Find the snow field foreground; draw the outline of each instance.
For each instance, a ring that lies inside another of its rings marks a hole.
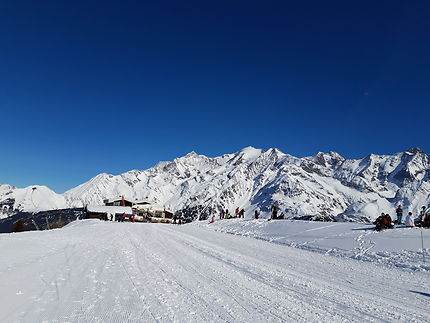
[[[407,270],[307,251],[248,237],[217,232],[200,224],[177,226],[169,225],[105,222],[86,220],[73,223],[62,229],[47,231],[0,235],[0,322],[302,322],[319,321],[342,322],[346,321],[361,322],[387,321],[429,322],[429,272]]]
[[[218,221],[209,225],[205,222],[201,221],[196,224],[217,231],[237,235],[246,236],[292,247],[335,256],[373,262],[388,266],[423,271],[430,271],[430,229],[412,228],[407,228],[403,225],[397,226],[393,229],[385,230],[378,232],[374,230],[375,225],[364,223],[326,222],[284,220],[268,221],[266,219],[252,220],[231,219]],[[424,260],[423,257],[423,245],[424,247]]]

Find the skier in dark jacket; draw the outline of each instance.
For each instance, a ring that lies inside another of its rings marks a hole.
[[[426,211],[425,213],[426,208],[427,207],[423,206],[420,212],[418,217],[415,221],[415,225],[418,226],[422,226],[426,213]]]
[[[259,211],[260,210],[256,209],[254,215],[255,219],[258,219],[259,217]]]
[[[386,220],[387,224],[387,228],[393,228],[393,225],[391,216],[389,214],[385,214],[385,217],[387,221]]]
[[[397,218],[397,222],[398,224],[402,224],[402,220],[403,212],[401,205],[399,205],[396,210]]]
[[[220,217],[219,215],[220,219],[224,219],[225,216],[223,208],[220,212]]]
[[[275,204],[274,203],[271,207],[272,215],[271,219],[277,219],[277,214],[279,210],[279,207]]]

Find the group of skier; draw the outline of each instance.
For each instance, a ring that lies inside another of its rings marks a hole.
[[[172,219],[172,224],[176,224],[181,225],[183,224],[183,216],[181,215],[177,215],[175,214]]]
[[[376,227],[374,228],[378,231],[385,229],[393,228],[395,225],[399,225],[403,224],[403,210],[400,204],[396,209],[397,220],[392,221],[391,215],[382,213],[375,221],[374,223]],[[430,213],[425,212],[427,207],[423,206],[417,218],[418,219],[414,219],[412,212],[408,212],[405,218],[405,223],[404,221],[405,226],[409,228],[416,227],[430,227]]]
[[[219,219],[227,219],[240,218],[244,218],[245,216],[245,212],[243,208],[241,209],[240,210],[238,206],[235,210],[234,215],[231,214],[228,209],[224,210],[224,209],[221,210],[219,214]],[[280,209],[278,205],[274,204],[273,204],[270,209],[271,213],[271,216],[269,220],[276,219],[284,219],[284,214],[283,212],[279,213]],[[255,219],[259,219],[260,215],[260,210],[261,209],[257,208],[254,213],[254,217]],[[212,224],[215,220],[215,216],[212,216],[210,222]]]
[[[116,217],[116,221],[119,222],[125,222],[127,221],[127,217],[126,213],[122,213],[124,214],[118,214]],[[135,222],[135,218],[134,215],[131,215],[128,217],[128,221],[131,222]]]
[[[219,218],[222,219],[242,218],[244,218],[245,214],[245,212],[243,208],[241,209],[240,210],[238,206],[235,210],[234,215],[235,216],[231,215],[231,214],[228,209],[224,210],[222,209],[219,215]]]

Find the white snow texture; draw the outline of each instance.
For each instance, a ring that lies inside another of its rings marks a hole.
[[[75,221],[62,229],[8,234],[0,234],[0,322],[137,322],[374,322],[429,322],[429,268],[421,259],[419,238],[420,230],[402,228],[378,232],[367,230],[370,224],[248,220],[232,219],[209,224],[200,222],[180,226],[176,225],[108,222],[96,220]],[[430,230],[423,230],[425,242],[430,238]]]

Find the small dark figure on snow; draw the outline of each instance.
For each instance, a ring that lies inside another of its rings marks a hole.
[[[427,207],[423,206],[420,212],[418,217],[415,221],[415,225],[419,227],[421,227],[423,224],[426,214],[425,210],[427,209],[425,208]]]
[[[225,215],[223,208],[220,213],[220,214],[219,218],[222,219],[224,219]]]
[[[397,224],[402,224],[402,220],[403,212],[401,205],[399,205],[396,210],[397,218]]]
[[[254,214],[254,218],[257,219],[259,218],[259,211],[260,210],[256,209]]]
[[[241,209],[239,213],[239,218],[244,218],[244,211],[245,213],[244,209]]]
[[[421,221],[423,221],[426,214],[426,211],[425,213],[426,207],[424,206],[422,206],[422,208],[419,214],[418,220]]]
[[[278,215],[279,207],[275,204],[274,204],[271,206],[271,210],[272,214],[271,219],[276,219],[278,218],[277,213]]]

